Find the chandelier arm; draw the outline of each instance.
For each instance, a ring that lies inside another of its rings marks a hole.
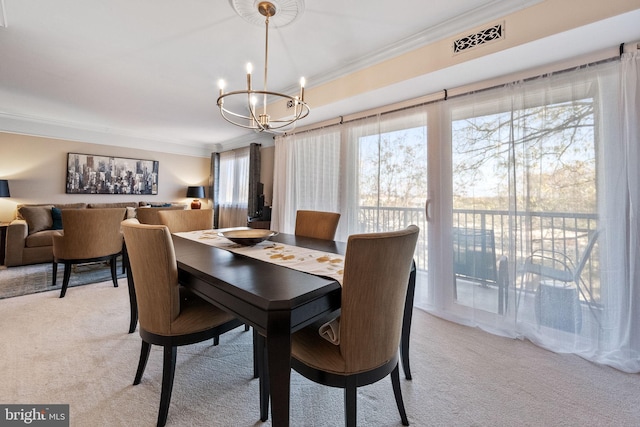
[[[264,69],[264,90],[253,90],[251,86],[251,74],[250,63],[247,68],[247,90],[223,93],[224,82],[220,84],[220,94],[217,100],[217,104],[223,117],[227,122],[243,128],[260,132],[285,133],[294,129],[297,121],[308,116],[311,108],[304,101],[304,77],[300,81],[300,95],[295,97],[280,93],[267,90],[268,75],[269,29],[270,18],[276,14],[276,5],[266,0],[257,2],[258,12],[265,17],[265,46]],[[269,97],[274,97],[276,102],[286,101],[289,109],[294,108],[284,118],[271,120],[267,110]],[[246,96],[246,107],[239,102],[231,102],[232,108],[236,108],[242,111],[248,107],[248,114],[238,113],[231,110],[224,103],[224,98]],[[263,98],[262,114],[256,114],[256,103],[252,102],[252,96],[259,96]]]

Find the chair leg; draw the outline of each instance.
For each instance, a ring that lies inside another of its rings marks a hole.
[[[174,379],[176,361],[177,351],[177,347],[173,346],[165,346],[164,351],[163,372],[161,398],[157,423],[157,427],[163,427],[166,423],[168,413],[172,390]]]
[[[269,398],[270,400],[269,391],[269,387],[270,385],[267,370],[267,366],[265,338],[257,333],[254,328],[254,376],[258,375],[259,381],[260,405],[260,418],[264,423],[268,418]]]
[[[72,268],[72,264],[68,262],[64,261],[64,266],[63,283],[61,291],[60,298],[63,298],[65,295],[69,284],[70,276]]]
[[[355,384],[355,379],[347,378],[346,386],[344,390],[345,410],[345,427],[356,427],[357,423],[357,388]]]
[[[116,257],[117,259],[117,254],[111,256],[111,265],[110,265],[112,281],[113,281],[114,287],[118,287],[117,268],[117,264]]]
[[[397,365],[391,373],[391,380],[395,398],[401,419],[403,426],[409,426],[409,424],[406,413],[404,405],[400,386],[399,369],[399,365]]]
[[[56,260],[55,261],[54,259],[52,269],[53,267],[52,286],[54,287],[56,286],[57,276],[58,264]]]
[[[219,335],[217,335],[213,337],[213,346],[215,346],[219,345]]]
[[[145,341],[142,341],[141,351],[137,370],[133,385],[138,385],[142,378],[148,359],[150,353],[151,345]]]

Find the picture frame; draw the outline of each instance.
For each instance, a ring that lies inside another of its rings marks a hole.
[[[159,161],[151,160],[77,153],[68,153],[67,159],[66,194],[119,194],[158,195],[158,177]]]

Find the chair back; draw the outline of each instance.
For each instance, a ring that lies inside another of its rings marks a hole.
[[[296,214],[296,222],[294,235],[299,236],[308,237],[326,240],[334,240],[335,232],[336,232],[340,217],[340,213],[305,210],[298,210]]]
[[[122,251],[123,237],[120,231],[120,224],[125,217],[126,208],[92,208],[90,209],[65,209],[61,211],[63,227],[63,235],[57,235],[53,237],[53,248],[54,256],[59,259],[91,259],[116,254]]]
[[[169,210],[185,210],[186,206],[169,206],[165,207],[140,207],[136,209],[136,217],[140,223],[145,224],[161,225],[158,214],[160,211]]]
[[[418,226],[412,225],[403,230],[391,232],[351,235],[348,239],[344,269],[340,326],[340,351],[345,359],[347,372],[352,373],[372,369],[389,361],[398,352],[406,294],[411,267],[419,231]]]
[[[158,212],[159,224],[166,225],[171,233],[183,232],[201,230],[208,230],[213,228],[213,209],[196,209],[194,210],[164,210]]]
[[[591,235],[588,242],[586,247],[576,267],[574,274],[574,280],[577,284],[580,279],[581,273],[585,266],[588,261],[599,234],[599,230],[595,230]]]
[[[177,262],[170,233],[166,226],[162,225],[137,224],[133,222],[122,222],[122,228],[127,249],[136,294],[140,327],[146,331],[161,335],[171,335],[171,329],[172,321],[176,319],[180,312],[180,303]]]

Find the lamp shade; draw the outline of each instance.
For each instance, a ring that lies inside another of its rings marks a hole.
[[[10,197],[10,193],[9,189],[8,180],[0,180],[0,197]]]
[[[189,186],[187,190],[187,192],[186,197],[191,198],[195,198],[199,199],[200,198],[204,198],[205,194],[203,186]]]

